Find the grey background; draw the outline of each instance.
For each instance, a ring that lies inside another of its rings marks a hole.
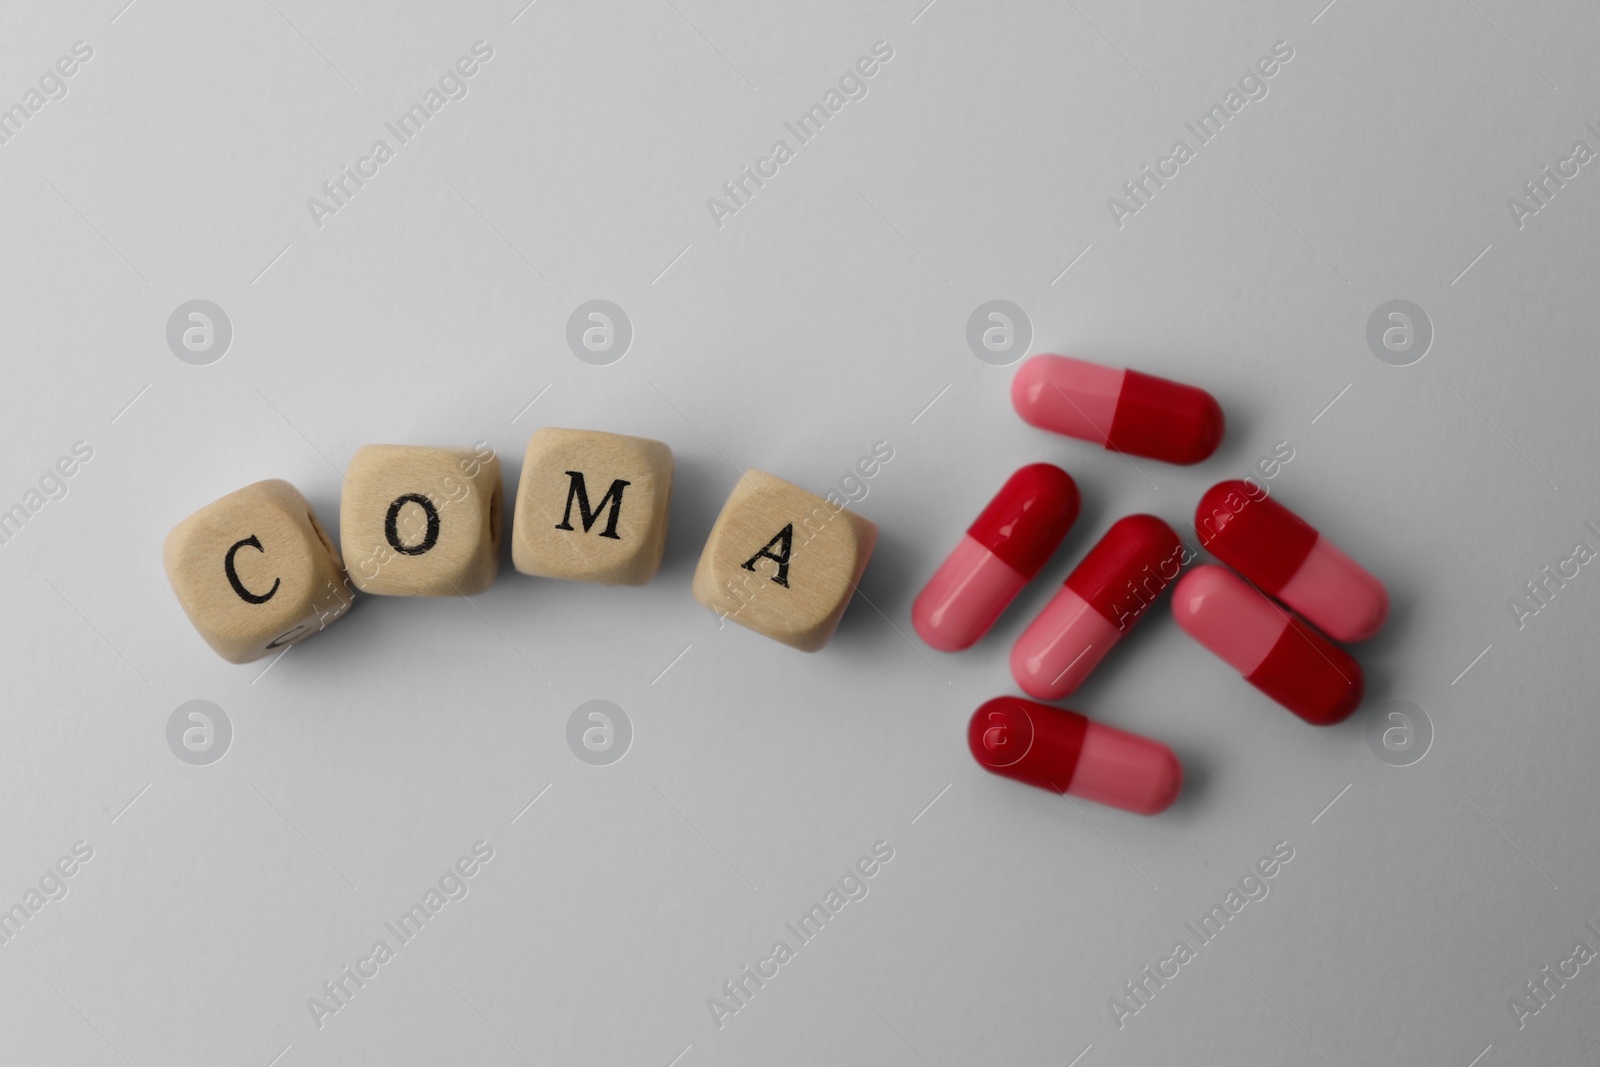
[[[0,553],[6,651],[0,896],[9,907],[81,839],[95,855],[0,953],[6,1062],[93,1064],[668,1063],[1573,1063],[1596,1043],[1600,977],[1590,965],[1520,1030],[1507,1001],[1600,923],[1594,824],[1597,577],[1588,566],[1520,630],[1506,602],[1598,521],[1592,310],[1599,177],[1590,164],[1519,230],[1505,203],[1600,120],[1599,15],[1578,2],[1038,3],[503,3],[319,5],[302,0],[115,0],[10,7],[0,39],[0,98],[15,101],[78,39],[95,55],[0,153],[1,497],[8,507],[80,438],[95,455]],[[207,651],[178,609],[158,563],[165,531],[199,506],[257,478],[291,479],[335,531],[341,469],[362,443],[492,443],[514,488],[527,435],[540,424],[600,428],[664,439],[679,463],[666,564],[646,588],[608,589],[503,575],[472,602],[363,598],[350,617],[276,661],[234,668]],[[1176,629],[1163,605],[1070,702],[1100,720],[1167,740],[1190,772],[1178,806],[1153,820],[1070,802],[986,774],[964,747],[970,710],[1011,687],[1007,648],[1106,524],[1137,509],[1185,523],[1205,485],[1243,472],[1281,440],[1295,449],[1272,489],[1388,582],[1395,608],[1386,632],[1360,650],[1370,702],[1350,723],[1319,732],[1272,705]],[[858,599],[829,648],[811,658],[711,618],[688,594],[698,550],[740,467],[757,466],[822,492],[882,438],[896,451],[857,507],[883,530]],[[1218,455],[1195,470],[1138,462],[1027,428],[1009,409],[1010,368],[985,365],[965,345],[967,315],[991,298],[1025,308],[1037,351],[1062,351],[1196,382],[1222,399],[1230,431]],[[908,626],[913,596],[1006,473],[1037,459],[1064,464],[1080,482],[1085,512],[1060,553],[978,648],[954,657],[922,649]],[[305,1004],[480,839],[496,850],[469,887],[319,1030]],[[1279,840],[1296,853],[1255,902],[1121,1030],[1107,1004]],[[305,204],[479,39],[495,57],[345,208],[316,228]],[[720,1031],[705,1005],[879,839],[896,858]],[[745,208],[718,230],[705,204],[880,39],[895,57]],[[1295,55],[1215,141],[1119,230],[1105,205],[1281,39]],[[1436,332],[1426,359],[1394,368],[1366,348],[1368,314],[1397,297],[1424,307]],[[626,308],[635,336],[623,360],[593,367],[566,350],[567,315],[593,298]],[[1368,713],[1391,698],[1422,706],[1435,732],[1425,760],[1394,768],[1367,746]],[[191,367],[166,348],[168,314],[193,298],[224,307],[235,335],[220,362]],[[591,767],[567,749],[567,718],[589,699],[615,701],[634,728],[626,759]],[[172,709],[199,698],[226,710],[233,747],[209,767],[180,763],[164,739]]]

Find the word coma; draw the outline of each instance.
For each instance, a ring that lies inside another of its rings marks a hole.
[[[514,569],[534,577],[617,585],[643,585],[659,571],[667,535],[674,464],[671,448],[659,441],[599,431],[543,427],[530,436],[512,509],[506,509],[499,458],[485,441],[468,448],[370,444],[357,450],[344,473],[339,520],[341,548],[336,548],[303,494],[286,480],[267,480],[246,486],[203,507],[173,528],[163,545],[164,568],[181,607],[205,642],[230,663],[252,662],[318,633],[346,614],[357,593],[392,596],[471,596],[485,591],[498,577],[501,539],[508,525]],[[719,616],[804,651],[816,651],[831,639],[876,544],[877,527],[844,506],[867,496],[869,481],[895,453],[883,440],[844,474],[826,499],[760,470],[744,472],[707,539],[692,585],[697,600]]]

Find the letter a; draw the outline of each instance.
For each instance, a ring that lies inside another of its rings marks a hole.
[[[793,524],[791,522],[770,539],[764,547],[741,565],[745,569],[755,573],[755,563],[758,559],[765,558],[773,560],[777,565],[777,573],[771,580],[788,589],[787,577],[792,548]],[[781,554],[776,554],[771,551],[774,545],[781,545]]]

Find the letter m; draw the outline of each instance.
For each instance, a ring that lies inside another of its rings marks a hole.
[[[631,482],[616,478],[592,511],[591,509],[584,476],[581,471],[565,471],[571,480],[562,523],[556,525],[556,529],[572,531],[573,527],[570,522],[574,499],[578,505],[583,532],[590,532],[600,513],[610,504],[610,511],[606,526],[598,536],[621,540],[617,527],[624,490]]]

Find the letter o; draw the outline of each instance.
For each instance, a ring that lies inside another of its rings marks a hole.
[[[427,497],[417,493],[409,493],[396,498],[389,507],[385,519],[385,537],[391,547],[403,554],[413,556],[425,554],[437,544],[440,528],[440,518],[437,510]],[[427,517],[427,527],[423,540],[415,546],[407,546],[400,541],[397,523],[400,511],[406,503],[415,503],[422,507]]]

